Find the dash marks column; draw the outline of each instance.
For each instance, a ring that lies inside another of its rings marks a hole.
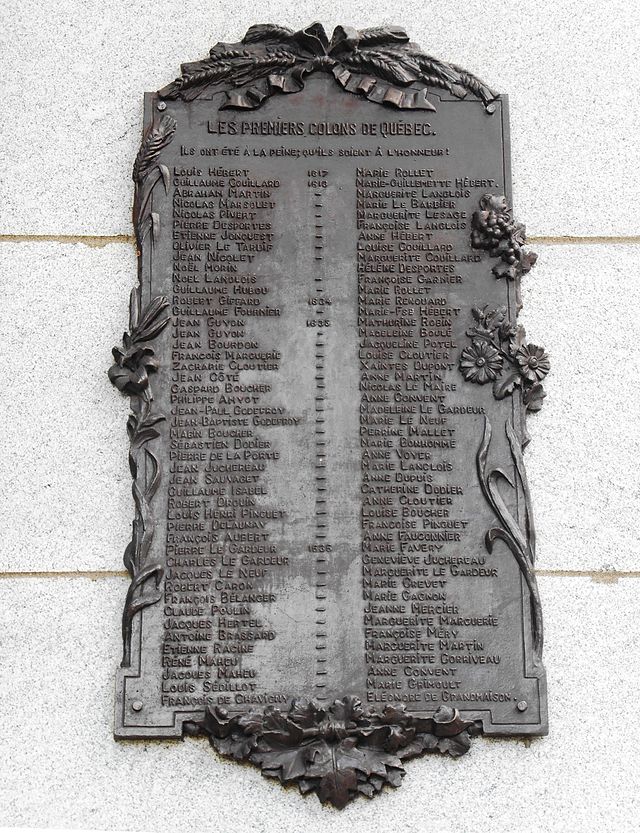
[[[327,593],[328,555],[331,548],[328,542],[327,481],[325,405],[325,367],[326,329],[331,322],[324,317],[327,300],[325,296],[323,255],[324,251],[324,189],[327,185],[327,171],[307,170],[307,185],[313,192],[314,222],[313,226],[314,276],[313,292],[308,299],[310,314],[305,325],[316,329],[314,351],[315,363],[315,489],[315,541],[312,546],[315,556],[316,588],[315,592],[316,634],[316,699],[326,700],[327,655]]]

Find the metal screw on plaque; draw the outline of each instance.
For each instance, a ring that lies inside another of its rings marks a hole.
[[[528,704],[526,701],[522,700],[518,702],[516,708],[517,706],[518,711],[523,712],[528,708]]]
[[[163,111],[165,110],[167,106],[166,102],[162,101],[161,101],[157,103],[157,108],[159,111]]]
[[[143,708],[143,704],[140,700],[136,700],[132,702],[131,706],[134,711],[138,712],[142,710]]]

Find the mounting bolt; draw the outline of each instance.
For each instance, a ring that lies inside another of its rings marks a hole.
[[[140,700],[136,700],[132,702],[131,707],[134,711],[138,712],[142,710],[143,708],[143,704]]]
[[[157,103],[157,108],[159,111],[163,111],[165,110],[167,106],[166,102],[162,101],[161,101]]]
[[[523,712],[527,710],[528,706],[528,705],[527,701],[523,700],[522,700],[517,703],[516,707],[518,711]]]

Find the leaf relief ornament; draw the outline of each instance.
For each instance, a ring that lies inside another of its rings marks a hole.
[[[386,786],[399,787],[405,774],[403,761],[429,753],[438,753],[458,757],[469,751],[472,736],[480,733],[482,727],[477,722],[463,720],[456,709],[442,705],[432,717],[419,717],[406,711],[404,705],[388,705],[380,713],[364,707],[357,697],[347,696],[328,705],[294,700],[286,712],[270,705],[263,711],[230,714],[222,707],[209,707],[202,722],[184,723],[186,734],[208,736],[212,746],[224,756],[249,762],[261,768],[264,776],[278,779],[283,784],[297,784],[302,793],[315,792],[320,801],[341,809],[360,794],[371,798]]]
[[[370,101],[402,109],[435,110],[435,105],[427,96],[427,89],[439,89],[459,99],[472,96],[481,101],[488,113],[493,113],[498,95],[483,82],[458,66],[440,61],[422,52],[402,28],[390,26],[359,30],[342,26],[336,27],[330,40],[319,22],[298,31],[272,24],[262,24],[251,26],[240,43],[232,44],[219,43],[211,49],[208,59],[183,65],[181,76],[158,92],[160,99],[192,101],[199,98],[211,98],[220,84],[231,87],[221,108],[258,109],[271,95],[297,93],[303,89],[306,77],[317,72],[329,73],[343,90],[363,96]]]
[[[523,402],[527,411],[540,411],[546,394],[541,383],[550,370],[550,359],[543,348],[525,341],[526,335],[523,325],[514,325],[508,320],[506,307],[492,309],[473,307],[471,312],[476,324],[465,332],[471,340],[471,344],[462,350],[459,361],[459,368],[465,380],[478,384],[493,383],[493,393],[496,399],[503,399],[517,388],[522,390]]]
[[[533,642],[533,665],[541,667],[543,646],[543,628],[542,609],[535,571],[535,545],[536,539],[530,492],[526,475],[521,442],[511,421],[505,421],[505,430],[513,464],[513,475],[507,474],[503,468],[492,468],[488,466],[489,450],[492,438],[492,426],[485,415],[483,438],[476,454],[476,464],[479,482],[485,499],[493,511],[496,522],[485,534],[485,545],[488,552],[493,552],[496,541],[502,541],[514,557],[525,580],[529,593],[532,638]],[[523,512],[514,514],[508,507],[499,484],[516,492],[520,489],[523,496]]]
[[[159,228],[159,215],[151,210],[151,195],[158,182],[162,182],[166,193],[170,183],[170,174],[167,166],[158,162],[161,152],[173,139],[178,124],[170,115],[164,115],[157,124],[152,125],[145,134],[135,161],[132,175],[135,185],[135,191],[133,209],[133,223],[139,252],[148,233],[152,231],[152,241],[157,239]]]
[[[131,640],[133,619],[137,612],[159,601],[162,595],[159,588],[164,574],[163,566],[149,559],[154,532],[153,519],[150,503],[159,485],[160,471],[158,459],[147,447],[148,443],[161,435],[156,426],[166,418],[154,410],[149,375],[157,370],[158,364],[149,343],[161,333],[170,321],[167,311],[170,302],[164,297],[154,298],[144,309],[140,311],[140,289],[135,287],[131,292],[129,331],[124,333],[122,347],[115,346],[112,351],[115,361],[108,371],[109,379],[122,393],[130,396],[131,410],[127,424],[127,432],[130,440],[129,465],[132,476],[132,490],[135,507],[132,538],[124,553],[124,563],[132,579],[124,606],[122,622],[123,650],[122,667],[128,667],[131,661]]]
[[[123,655],[121,665],[128,668],[131,663],[131,644],[133,621],[136,613],[161,600],[160,585],[165,572],[162,564],[150,558],[154,533],[154,522],[151,504],[160,482],[161,473],[159,460],[147,445],[160,436],[157,426],[167,418],[155,410],[150,376],[157,371],[159,364],[151,344],[170,322],[169,301],[163,296],[154,297],[142,308],[142,265],[144,252],[152,246],[159,230],[159,217],[152,209],[152,194],[157,184],[162,181],[165,193],[170,183],[169,169],[159,162],[161,152],[173,139],[176,129],[176,120],[165,114],[146,131],[134,164],[132,176],[135,186],[133,209],[133,220],[137,244],[139,285],[131,291],[129,307],[129,331],[124,333],[121,345],[112,349],[114,361],[108,372],[109,379],[120,392],[130,397],[131,411],[127,423],[127,431],[130,443],[129,457],[135,513],[132,528],[132,537],[122,558],[131,578],[122,616]]]

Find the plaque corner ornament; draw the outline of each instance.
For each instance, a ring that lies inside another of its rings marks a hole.
[[[317,71],[330,74],[343,91],[363,96],[370,101],[404,110],[437,110],[427,95],[429,88],[441,90],[458,99],[473,96],[481,102],[488,114],[494,114],[499,95],[477,77],[456,65],[441,61],[423,52],[401,27],[387,26],[359,30],[338,25],[329,39],[322,24],[316,22],[298,31],[274,24],[258,24],[250,27],[241,42],[232,44],[218,43],[210,51],[208,59],[182,65],[181,75],[157,93],[161,99],[190,101],[209,96],[220,85],[230,86],[221,109],[257,109],[272,95],[298,93],[304,88],[306,78]]]

